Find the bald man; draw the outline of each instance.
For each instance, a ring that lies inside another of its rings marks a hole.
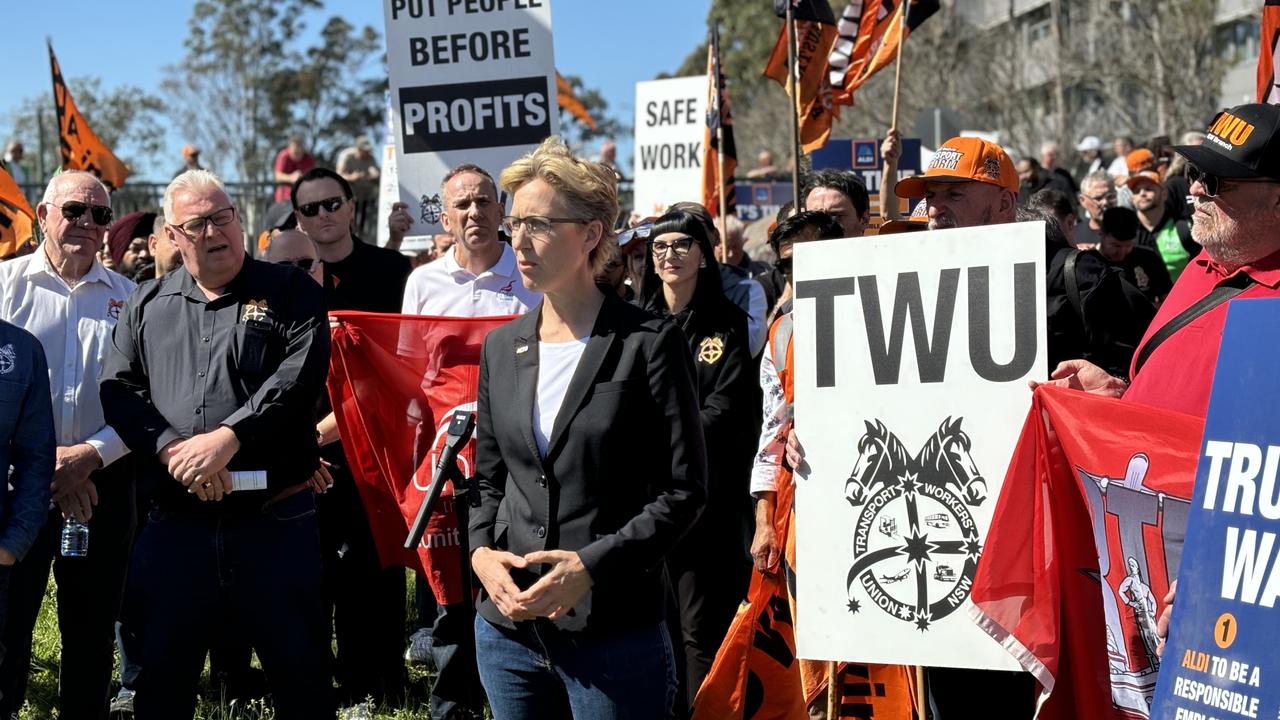
[[[272,238],[264,259],[270,263],[292,265],[304,271],[318,283],[323,286],[323,265],[320,259],[314,242],[304,233],[298,230],[284,230]]]

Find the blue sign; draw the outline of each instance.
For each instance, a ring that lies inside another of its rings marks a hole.
[[[847,139],[832,139],[823,147],[811,153],[812,166],[814,170],[830,169],[851,170],[862,179],[869,193],[874,197],[879,193],[880,187],[882,159],[879,149],[880,141],[872,139],[851,140]],[[903,152],[898,165],[898,175],[899,179],[919,174],[922,170],[920,162],[920,139],[907,138],[902,140]]]
[[[793,184],[789,182],[756,182],[735,180],[735,195],[737,202],[737,215],[744,223],[750,223],[763,218],[774,218],[782,205],[793,200]]]
[[[1277,476],[1280,465],[1280,413],[1276,412],[1276,399],[1280,397],[1280,373],[1276,373],[1276,359],[1280,346],[1280,299],[1237,300],[1230,304],[1218,359],[1180,569],[1169,639],[1164,651],[1151,717],[1158,720],[1233,720],[1237,718],[1278,718],[1280,711],[1280,571],[1280,491]]]

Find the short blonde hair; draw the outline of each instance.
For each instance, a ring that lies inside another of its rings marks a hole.
[[[547,138],[532,152],[516,160],[500,173],[500,187],[509,194],[514,194],[519,188],[536,179],[544,181],[556,189],[572,213],[581,218],[600,222],[602,226],[601,238],[589,257],[593,273],[600,273],[610,257],[610,247],[616,246],[616,235],[614,229],[619,210],[616,172],[609,166],[575,157],[557,136]]]
[[[215,188],[226,193],[224,183],[213,173],[204,169],[191,169],[180,174],[172,180],[165,190],[163,198],[163,211],[167,224],[177,224],[174,209],[174,196],[179,192],[193,192]]]

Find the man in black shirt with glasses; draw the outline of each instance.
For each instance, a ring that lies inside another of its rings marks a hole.
[[[234,633],[257,649],[280,718],[333,718],[328,626],[321,597],[321,563],[314,500],[309,481],[318,464],[313,411],[323,387],[329,359],[329,333],[321,289],[299,269],[248,259],[238,213],[217,177],[205,170],[191,170],[175,179],[165,191],[166,234],[182,254],[183,267],[142,285],[126,302],[109,347],[99,383],[105,418],[137,456],[141,486],[149,490],[156,504],[135,548],[128,590],[143,649],[135,711],[139,720],[192,718],[205,653],[212,643]]]

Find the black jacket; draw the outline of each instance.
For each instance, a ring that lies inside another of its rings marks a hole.
[[[537,327],[541,306],[489,334],[482,353],[477,409],[476,482],[481,504],[470,513],[469,546],[502,549],[520,555],[549,548],[577,551],[593,579],[593,587],[571,616],[555,622],[563,628],[595,632],[653,625],[665,615],[661,561],[700,514],[706,491],[706,462],[692,363],[683,335],[675,325],[607,294],[555,422],[546,457],[540,457],[532,428],[539,353]],[[492,624],[513,627],[482,590],[477,611]],[[526,589],[541,571],[541,567],[512,573],[516,584]]]

